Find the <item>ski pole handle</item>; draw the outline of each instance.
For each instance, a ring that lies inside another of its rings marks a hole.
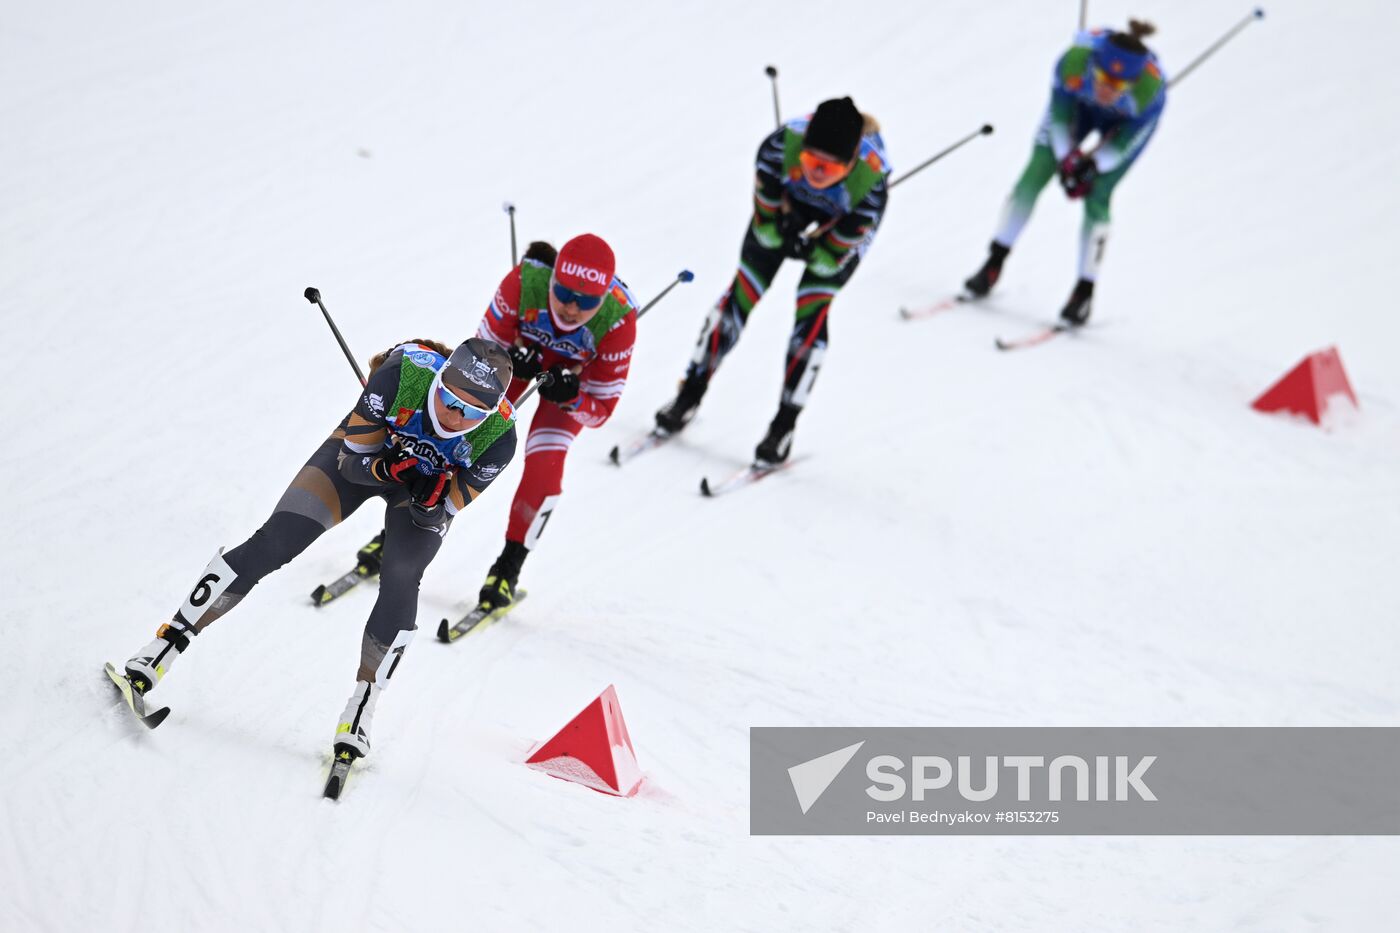
[[[307,287],[303,296],[310,302],[318,306],[344,354],[353,369],[362,386],[367,385],[367,380],[324,304],[318,289],[314,287]]]
[[[1254,21],[1263,18],[1265,14],[1263,8],[1256,8],[1202,53],[1193,60],[1167,83],[1168,88],[1174,88],[1189,74],[1236,35]]]
[[[637,318],[639,319],[649,310],[665,297],[676,285],[692,281],[694,277],[690,270],[682,270],[671,283],[650,301],[637,311]]]
[[[515,214],[516,209],[512,202],[507,201],[503,203],[503,209],[509,216],[510,235],[511,245],[511,260],[512,268],[519,264],[518,259]]]
[[[944,149],[890,183],[889,188],[892,188],[905,181],[936,162],[980,136],[993,134],[994,129],[991,124],[984,124],[983,126]]]

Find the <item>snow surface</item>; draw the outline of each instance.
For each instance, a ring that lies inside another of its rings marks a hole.
[[[1382,838],[755,838],[748,836],[748,728],[757,725],[1395,725],[1398,713],[1400,322],[1391,288],[1400,204],[1400,72],[1391,66],[1400,10],[1388,3],[1282,1],[1173,93],[1159,136],[1116,198],[1117,223],[1089,332],[1014,355],[990,347],[1052,316],[1071,287],[1079,211],[1048,190],[991,307],[901,324],[896,307],[938,299],[977,265],[1045,102],[1048,69],[1072,33],[1077,3],[946,1],[862,9],[828,1],[567,4],[64,2],[12,4],[0,24],[0,320],[8,417],[26,429],[6,459],[0,799],[0,930],[872,930],[1374,930],[1394,924],[1398,842]],[[451,649],[432,642],[431,625],[471,596],[498,549],[519,462],[458,523],[423,583],[420,635],[378,711],[375,754],[338,805],[318,800],[324,755],[353,674],[371,588],[318,612],[306,594],[343,569],[380,520],[366,507],[200,638],[156,694],[175,711],[157,733],[134,728],[100,666],[126,658],[177,605],[216,547],[242,541],[355,397],[355,382],[303,289],[316,284],[360,359],[403,337],[468,335],[508,263],[504,199],[517,203],[522,240],[596,230],[614,243],[624,278],[645,298],[687,266],[697,274],[643,322],[631,383],[613,422],[575,444],[564,499],[524,577],[533,597],[507,621]],[[683,441],[616,471],[603,459],[671,393],[703,316],[732,273],[749,200],[752,154],[773,120],[763,64],[778,64],[786,116],[844,92],[882,119],[895,167],[904,169],[987,120],[998,129],[899,190],[869,259],[835,304],[828,364],[797,436],[800,466],[730,498],[703,502],[695,486],[744,462],[775,407],[797,271],[785,268]],[[522,758],[613,682],[648,782],[634,799],[609,798],[524,768]],[[1246,403],[1306,353],[1336,343],[1362,401],[1358,419],[1331,432],[1252,412]],[[1093,3],[1095,22],[1150,15],[1167,69],[1178,68],[1249,10],[1215,2]]]

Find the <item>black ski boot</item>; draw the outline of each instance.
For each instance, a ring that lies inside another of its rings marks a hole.
[[[522,543],[507,540],[502,552],[490,569],[479,594],[479,606],[497,609],[510,605],[514,600],[519,575],[524,561],[529,552]]]
[[[783,463],[789,456],[796,419],[801,409],[783,402],[770,425],[767,434],[755,449],[755,465],[761,467],[771,467]]]
[[[976,298],[985,297],[1000,278],[1002,266],[1009,253],[1009,248],[997,242],[993,241],[990,246],[988,257],[982,266],[972,277],[965,281],[964,286],[970,295]]]
[[[693,374],[686,377],[680,387],[677,397],[668,404],[656,412],[655,419],[658,431],[667,435],[679,433],[693,417],[707,388],[707,381]]]
[[[1079,279],[1068,301],[1062,310],[1060,316],[1065,323],[1075,327],[1084,325],[1090,317],[1094,282],[1089,280]]]

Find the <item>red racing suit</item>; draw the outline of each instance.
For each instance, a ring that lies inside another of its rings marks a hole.
[[[552,266],[528,256],[503,279],[480,324],[477,335],[508,348],[521,344],[539,347],[543,369],[559,364],[578,369],[581,393],[571,402],[560,404],[540,398],[525,443],[524,473],[512,503],[505,539],[533,548],[561,493],[565,456],[582,427],[598,428],[610,418],[626,384],[635,340],[637,303],[623,282],[614,277],[600,309],[589,322],[569,332],[559,328],[547,306]],[[514,403],[529,385],[526,380],[514,379],[508,389],[508,397]]]

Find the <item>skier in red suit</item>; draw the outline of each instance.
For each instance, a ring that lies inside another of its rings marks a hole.
[[[525,441],[524,473],[513,500],[503,551],[492,566],[480,592],[480,605],[501,608],[514,601],[521,566],[542,532],[561,493],[564,464],[570,445],[583,427],[596,428],[607,422],[620,398],[628,376],[635,338],[637,303],[623,282],[614,276],[615,258],[606,242],[591,233],[570,239],[557,253],[548,243],[532,242],[521,263],[504,276],[476,334],[509,350],[514,366],[514,378],[506,395],[514,403],[538,373],[548,371],[554,379],[539,390],[540,399]]]

